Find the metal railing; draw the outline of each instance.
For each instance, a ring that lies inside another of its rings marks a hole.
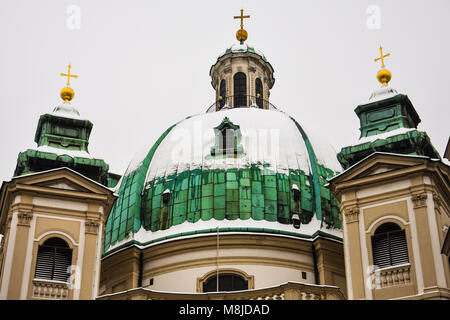
[[[206,113],[209,113],[232,108],[238,108],[251,107],[269,110],[279,110],[275,106],[268,101],[263,99],[258,96],[246,95],[235,95],[233,96],[221,97],[209,107],[206,111]]]

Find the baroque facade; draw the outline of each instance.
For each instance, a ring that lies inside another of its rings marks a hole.
[[[391,75],[384,65],[384,57],[380,47],[382,67],[377,76],[383,86],[373,93],[369,101],[354,109],[361,123],[359,143],[343,148],[338,154],[321,137],[269,102],[270,92],[275,83],[274,70],[263,53],[248,44],[241,10],[241,27],[237,33],[238,43],[226,49],[210,70],[211,82],[217,101],[202,114],[187,117],[169,128],[152,144],[131,161],[123,176],[111,173],[108,164],[89,155],[88,146],[92,123],[82,118],[71,102],[75,93],[70,87],[70,65],[67,85],[61,92],[63,103],[39,119],[35,140],[38,146],[19,154],[16,170],[11,181],[3,183],[0,196],[0,232],[3,236],[0,251],[0,299],[273,299],[449,299],[448,228],[450,224],[450,171],[448,162],[434,149],[426,133],[417,130],[420,118],[408,97],[388,86]]]

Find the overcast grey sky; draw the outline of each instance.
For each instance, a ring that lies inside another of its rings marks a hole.
[[[320,128],[323,135],[338,151],[343,147],[356,142],[359,137],[359,120],[353,110],[360,104],[366,103],[371,93],[380,86],[375,77],[380,65],[372,60],[378,56],[380,43],[391,56],[384,61],[393,75],[390,86],[408,95],[422,120],[419,129],[427,132],[439,153],[443,154],[449,135],[448,125],[450,117],[448,98],[450,87],[450,0],[389,0],[307,0],[284,1],[240,0],[218,1],[213,0],[169,1],[130,0],[113,1],[109,0],[81,1],[42,0],[38,1],[0,0],[0,180],[9,180],[15,168],[18,153],[34,146],[33,140],[39,116],[52,110],[60,101],[59,92],[66,82],[59,74],[65,72],[69,61],[79,78],[71,81],[76,94],[73,103],[83,117],[94,122],[89,148],[92,155],[105,159],[113,172],[122,174],[136,151],[146,145],[150,147],[169,126],[189,115],[201,113],[214,102],[214,93],[210,83],[209,70],[221,52],[237,41],[234,36],[240,22],[232,18],[243,8],[252,17],[244,23],[249,35],[247,42],[263,52],[275,70],[275,82],[270,99],[273,104],[303,123]],[[72,4],[80,8],[80,28],[70,29],[67,22],[73,27],[73,15],[66,11]],[[375,28],[373,11],[367,10],[372,4],[380,9],[379,29]]]

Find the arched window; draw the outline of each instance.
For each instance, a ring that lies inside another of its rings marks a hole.
[[[219,275],[219,291],[229,291],[248,290],[248,281],[241,276],[237,274],[231,273],[224,273]],[[203,292],[217,292],[217,275],[214,275],[209,278],[203,283]]]
[[[246,86],[246,76],[244,73],[240,72],[234,75],[234,106],[235,108],[248,106],[247,105],[247,99],[246,95],[247,91]]]
[[[263,87],[262,82],[260,78],[257,78],[255,82],[256,94],[256,104],[257,104],[259,108],[263,108]]]
[[[374,265],[376,265],[381,268],[398,265],[409,262],[407,245],[405,233],[397,224],[389,222],[383,224],[377,228],[372,238],[372,244]]]
[[[65,241],[59,238],[54,237],[47,240],[41,245],[39,246],[38,250],[35,274],[36,279],[55,280],[64,282],[68,282],[70,274],[69,266],[71,266],[72,254],[72,250]]]
[[[219,105],[221,109],[225,104],[226,100],[226,81],[223,79],[222,81],[221,79],[219,92],[220,98]]]

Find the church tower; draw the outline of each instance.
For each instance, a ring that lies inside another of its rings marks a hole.
[[[348,299],[450,299],[450,278],[448,258],[441,252],[450,223],[450,168],[447,162],[442,161],[426,133],[417,130],[420,119],[409,98],[388,86],[392,73],[385,68],[384,60],[389,54],[384,55],[380,46],[380,57],[374,61],[381,60],[382,67],[376,76],[383,86],[372,94],[368,102],[357,107],[355,111],[359,118],[361,135],[359,141],[353,145],[343,148],[337,157],[346,171],[330,180],[331,189],[341,203],[340,208],[343,230],[345,263],[348,294]]]
[[[19,154],[15,175],[10,181],[3,182],[0,191],[0,234],[2,235],[0,247],[0,300],[67,300],[94,299],[98,294],[99,287],[101,246],[106,220],[116,197],[113,192],[107,185],[114,185],[119,176],[108,173],[108,166],[103,160],[93,158],[88,152],[88,145],[92,124],[89,120],[82,119],[76,109],[70,103],[74,95],[74,90],[69,85],[71,76],[69,64],[69,72],[63,75],[68,77],[67,86],[61,90],[62,104],[54,108],[53,112],[42,115],[39,120],[35,138],[38,147]]]

